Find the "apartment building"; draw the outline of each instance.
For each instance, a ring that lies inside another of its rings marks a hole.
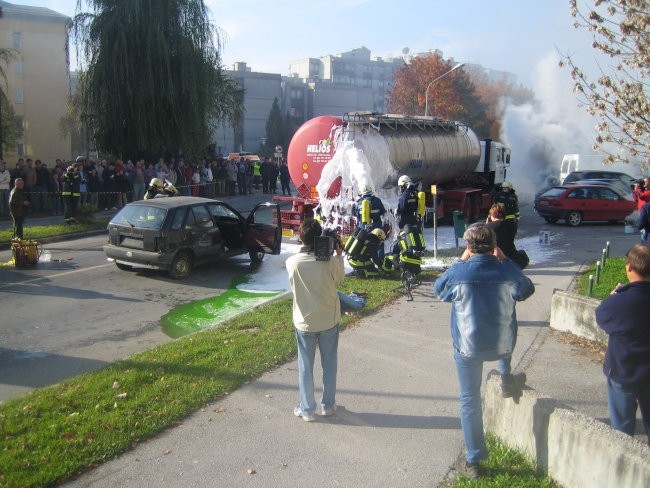
[[[6,94],[15,111],[17,122],[23,129],[23,135],[14,149],[4,151],[4,158],[11,167],[18,157],[29,157],[53,163],[56,158],[70,158],[71,146],[69,137],[65,137],[60,134],[59,125],[60,120],[65,114],[66,101],[69,93],[69,75],[65,49],[67,41],[67,25],[70,19],[66,16],[44,7],[23,6],[0,0],[3,16],[0,20],[0,47],[14,49],[15,57],[5,69],[7,79]]]

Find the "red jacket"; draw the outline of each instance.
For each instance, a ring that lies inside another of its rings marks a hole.
[[[635,189],[633,192],[633,199],[637,202],[637,206],[639,213],[642,207],[647,203],[650,202],[650,189],[646,190]]]

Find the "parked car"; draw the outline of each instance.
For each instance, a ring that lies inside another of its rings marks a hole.
[[[239,212],[224,202],[200,197],[169,197],[136,201],[125,205],[108,224],[109,242],[103,247],[107,257],[113,260],[118,268],[128,271],[134,267],[143,267],[167,271],[173,278],[182,279],[190,275],[194,266],[221,258],[248,253],[253,262],[260,262],[266,254],[279,254],[282,236],[279,204],[268,203],[258,204],[248,217],[244,218]]]
[[[606,221],[615,222],[623,220],[636,209],[636,203],[624,193],[611,186],[592,184],[578,184],[574,185],[564,185],[554,187],[537,196],[534,205],[535,211],[549,223],[555,223],[562,218],[568,226],[576,226],[585,221]]]
[[[605,170],[584,170],[580,171],[574,171],[568,174],[562,183],[562,185],[574,184],[575,183],[586,180],[603,182],[613,184],[617,184],[627,193],[631,193],[634,184],[636,180],[631,176],[625,173]]]

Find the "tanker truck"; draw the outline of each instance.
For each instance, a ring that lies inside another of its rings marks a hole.
[[[275,196],[274,200],[291,200],[293,209],[281,211],[284,235],[293,235],[303,219],[312,216],[315,208],[326,202],[334,202],[338,211],[343,207],[342,200],[353,201],[361,188],[369,184],[383,200],[397,199],[397,179],[404,174],[420,184],[427,197],[427,216],[431,218],[434,207],[439,218],[451,216],[454,210],[462,211],[468,221],[472,221],[489,209],[493,192],[504,182],[510,161],[510,149],[502,144],[491,140],[479,141],[475,134],[466,124],[430,116],[423,117],[365,112],[350,112],[341,117],[322,116],[309,120],[296,131],[288,147],[287,160],[290,175],[300,198]],[[341,232],[350,234],[355,223],[348,220]]]

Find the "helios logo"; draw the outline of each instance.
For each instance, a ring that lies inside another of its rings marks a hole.
[[[321,140],[316,144],[311,144],[307,145],[307,149],[306,150],[308,154],[329,154],[331,146],[331,139],[327,139]]]

